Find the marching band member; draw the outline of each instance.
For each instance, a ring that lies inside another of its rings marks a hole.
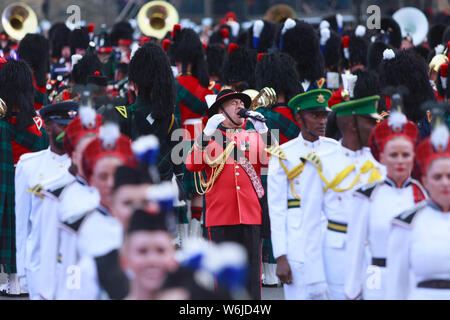
[[[362,185],[380,180],[383,176],[380,171],[385,169],[373,157],[367,145],[370,133],[375,125],[375,121],[380,118],[376,110],[376,106],[379,96],[373,96],[337,104],[331,109],[336,112],[338,126],[343,136],[340,146],[318,155],[310,154],[304,157],[306,164],[302,173],[302,180],[307,181],[307,185],[301,194],[303,218],[305,222],[304,235],[306,239],[320,239],[322,235],[321,211],[329,222],[323,238],[323,244],[319,241],[306,241],[305,250],[305,262],[304,269],[306,273],[306,292],[311,299],[327,299],[329,294],[331,299],[345,299],[344,292],[344,281],[346,273],[345,264],[345,252],[347,240],[347,225],[352,206],[353,191]]]
[[[386,167],[387,175],[385,179],[362,187],[355,191],[352,204],[352,211],[349,218],[347,249],[347,276],[345,286],[345,294],[348,299],[355,299],[362,295],[364,299],[383,299],[386,286],[386,268],[387,244],[391,219],[410,207],[426,198],[426,193],[418,181],[410,178],[414,163],[414,147],[419,140],[419,133],[416,125],[412,122],[407,120],[405,115],[394,109],[388,118],[376,126],[372,133],[374,145],[380,155],[380,162]],[[369,267],[365,268],[364,263],[366,245],[370,254],[371,262]],[[382,278],[371,281],[370,276]]]
[[[63,132],[66,125],[77,115],[78,103],[70,102],[63,102],[58,104],[48,105],[40,110],[40,114],[44,121],[44,125],[49,136],[50,147],[42,151],[25,154],[21,156],[16,168],[15,180],[16,192],[15,196],[16,208],[16,239],[17,261],[17,273],[19,277],[26,278],[27,287],[31,299],[39,299],[38,282],[40,259],[40,239],[41,223],[46,224],[45,216],[41,209],[44,197],[42,193],[43,185],[48,180],[66,173],[70,165],[70,159],[65,153],[61,142],[57,142],[57,137]]]
[[[441,117],[433,114],[435,124],[431,136],[422,141],[416,149],[416,157],[423,174],[422,178],[423,184],[429,195],[429,199],[405,211],[392,220],[392,226],[388,243],[387,258],[386,299],[412,299],[429,300],[450,299],[450,232],[450,222],[449,218],[450,206],[450,140],[448,128],[443,121]],[[443,104],[447,109],[449,104]]]
[[[2,100],[0,108],[0,137],[1,145],[0,152],[1,156],[0,177],[0,183],[3,189],[0,205],[0,216],[2,223],[0,229],[0,273],[6,273],[6,283],[1,285],[0,290],[4,295],[17,295],[23,293],[19,285],[19,279],[16,274],[15,221],[15,190],[14,175],[15,165],[23,154],[42,150],[48,148],[48,137],[42,125],[42,118],[36,115],[33,96],[34,92],[32,72],[25,61],[16,61],[11,59],[6,63],[0,66],[0,96]]]
[[[261,167],[267,165],[266,154],[264,150],[265,144],[271,144],[268,128],[264,123],[250,118],[257,132],[249,132],[242,129],[244,119],[238,115],[239,111],[250,106],[251,100],[246,94],[238,93],[230,89],[224,89],[217,95],[217,99],[210,107],[208,113],[210,117],[202,135],[198,137],[186,160],[186,167],[195,173],[196,187],[200,194],[205,194],[206,208],[206,226],[208,230],[210,240],[215,242],[232,241],[242,244],[247,251],[250,270],[247,288],[252,299],[261,299],[260,273],[261,267],[261,207],[259,201],[265,193],[260,180],[260,173]],[[207,182],[203,179],[202,170],[206,170]]]
[[[327,103],[331,95],[330,90],[316,89],[296,96],[289,101],[289,106],[296,119],[302,124],[302,130],[298,137],[270,151],[272,155],[269,163],[268,182],[268,200],[273,249],[277,264],[276,274],[284,284],[285,299],[310,299],[305,289],[305,283],[308,276],[304,269],[305,256],[304,249],[307,240],[320,242],[322,238],[305,238],[302,226],[307,222],[303,220],[299,194],[301,188],[308,188],[308,181],[302,179],[301,172],[305,164],[299,158],[310,153],[320,154],[338,147],[338,142],[324,137],[329,109]]]

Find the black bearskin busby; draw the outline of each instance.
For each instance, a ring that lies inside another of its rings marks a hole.
[[[342,48],[341,37],[337,33],[330,29],[330,38],[326,42],[324,49],[324,54],[325,67],[327,71],[339,72],[339,66],[341,58],[341,52]]]
[[[436,46],[443,43],[443,36],[447,26],[442,24],[436,24],[429,29],[427,36],[427,42],[430,48],[431,49],[435,49]]]
[[[286,103],[288,101],[296,95],[302,93],[303,89],[300,83],[298,75],[293,58],[286,54],[275,52],[270,54],[266,54],[262,56],[256,67],[256,85],[255,89],[260,90],[266,87],[270,87],[274,89],[277,95],[284,94]]]
[[[207,46],[206,55],[207,56],[208,72],[210,77],[215,76],[220,78],[220,75],[222,70],[226,55],[225,46],[221,44],[216,43],[214,44],[210,44]]]
[[[342,16],[338,17],[338,15],[334,14],[332,15],[330,15],[323,18],[323,21],[327,21],[329,24],[331,29],[336,32],[340,34],[343,30],[343,18]],[[340,27],[339,25],[340,23]],[[339,20],[341,21],[338,21]]]
[[[32,69],[37,86],[42,87],[46,85],[47,79],[47,74],[50,68],[49,53],[49,42],[44,36],[36,34],[28,34],[20,41],[18,51],[18,57],[23,60],[27,62]]]
[[[400,50],[395,53],[395,57],[389,60],[383,60],[379,66],[380,83],[382,88],[404,86],[408,89],[408,94],[404,96],[405,115],[412,121],[417,122],[423,119],[425,115],[425,111],[421,109],[422,103],[431,100],[435,101],[435,96],[432,88],[429,82],[428,72],[428,68],[425,61],[410,50]]]
[[[211,35],[209,39],[209,44],[218,43],[228,46],[231,42],[234,42],[234,39],[232,35],[232,31],[230,26],[225,24],[224,25],[220,25]]]
[[[114,46],[118,46],[118,41],[122,39],[125,40],[133,40],[133,35],[134,31],[130,23],[126,21],[122,21],[115,24],[114,25],[110,35],[111,44]]]
[[[33,117],[36,115],[34,107],[34,91],[32,71],[27,63],[21,60],[16,61],[11,58],[0,70],[0,97],[3,99],[7,106],[6,120],[11,119],[14,107],[18,109],[17,119],[17,123],[19,130],[24,130],[28,127],[33,124]]]
[[[428,58],[430,54],[430,50],[428,49],[423,45],[418,45],[413,47],[409,50],[411,50],[419,56],[423,58],[426,61],[428,61]]]
[[[378,75],[376,73],[364,70],[354,70],[353,74],[357,76],[357,80],[355,84],[354,91],[353,99],[358,99],[375,95],[381,95],[381,89]]]
[[[243,91],[247,89],[255,87],[255,71],[257,59],[257,54],[255,50],[242,47],[238,47],[226,56],[221,79],[222,84],[232,86],[237,91]]]
[[[49,31],[49,37],[51,48],[51,57],[58,60],[61,56],[61,52],[62,48],[66,46],[70,46],[69,43],[69,39],[71,31],[64,23],[55,23]]]
[[[129,67],[129,80],[137,86],[139,96],[152,105],[152,117],[155,119],[164,119],[168,117],[173,113],[175,104],[175,84],[168,57],[161,47],[153,43],[149,42],[144,44],[141,48],[137,50],[130,62]]]
[[[204,87],[208,87],[209,83],[208,69],[203,46],[197,33],[193,29],[186,28],[176,33],[176,34],[168,49],[168,53],[173,62],[180,62],[182,65],[182,73],[186,75],[188,65],[192,64],[191,74],[199,80],[200,84]]]
[[[394,49],[393,47],[388,44],[384,42],[378,41],[371,43],[368,48],[367,57],[367,67],[369,70],[376,71],[383,58],[383,52],[387,49]]]
[[[374,29],[370,31],[373,41],[379,41],[384,42],[388,44],[397,49],[401,48],[402,36],[401,29],[398,23],[393,19],[389,17],[382,17],[380,23],[380,29]]]
[[[103,67],[102,63],[100,61],[97,56],[94,52],[87,52],[83,57],[73,68],[71,75],[71,79],[75,85],[87,85],[87,80],[88,76],[92,75],[97,71],[101,71]]]
[[[302,21],[295,20],[295,26],[289,29],[282,35],[284,26],[281,29],[277,37],[277,42],[280,51],[289,54],[297,63],[297,69],[301,83],[305,80],[312,82],[321,78],[324,73],[324,58],[320,51],[319,39],[313,27],[309,24]],[[286,25],[288,21],[293,21],[288,19],[284,25]]]
[[[88,48],[90,40],[89,35],[87,28],[83,27],[84,28],[78,28],[71,31],[69,38],[69,44],[71,48],[71,51],[72,55],[77,53],[76,50],[78,49],[82,49],[86,50]]]
[[[247,31],[247,46],[250,48],[256,49],[258,53],[267,52],[273,45],[276,34],[278,27],[273,23],[262,20],[257,20]]]
[[[350,37],[349,46],[349,56],[348,63],[349,61],[349,66],[361,65],[366,66],[367,64],[367,54],[369,42],[363,37],[360,37],[355,35],[351,35]]]

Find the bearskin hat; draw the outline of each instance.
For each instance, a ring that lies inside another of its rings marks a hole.
[[[404,96],[405,115],[411,120],[415,122],[420,121],[425,115],[425,111],[420,108],[421,104],[430,100],[435,101],[435,96],[433,90],[429,82],[428,72],[428,68],[424,60],[411,51],[407,50],[400,50],[393,55],[386,55],[386,59],[383,60],[379,66],[380,83],[382,88],[404,86],[408,89],[409,93]]]
[[[122,39],[125,40],[133,40],[133,35],[134,31],[130,23],[126,21],[120,21],[122,22],[115,23],[112,30],[110,34],[111,43],[114,47],[118,45],[118,41]]]
[[[319,39],[313,27],[309,24],[305,22],[296,20],[288,19],[278,34],[276,43],[278,44],[280,51],[291,55],[297,63],[297,70],[299,74],[301,83],[302,81],[307,80],[312,82],[321,78],[324,73],[324,58],[320,51]],[[286,26],[292,23],[292,21],[295,21],[295,25],[286,30]]]
[[[363,37],[360,37],[355,35],[351,35],[353,36],[350,36],[349,47],[349,59],[348,59],[350,66],[356,65],[360,64],[366,66],[367,64],[367,54],[369,42]]]
[[[426,62],[427,61],[430,54],[430,50],[428,49],[423,45],[418,45],[413,47],[409,50],[411,50],[419,56],[423,58]]]
[[[402,36],[401,29],[398,23],[393,19],[389,17],[382,17],[380,23],[380,29],[375,29],[369,33],[371,33],[372,42],[379,41],[384,42],[388,44],[397,49],[401,48]]]
[[[341,37],[334,31],[330,29],[330,38],[326,42],[324,49],[324,54],[325,68],[330,71],[338,72],[341,56],[342,45],[341,41]]]
[[[188,64],[192,64],[192,75],[197,78],[203,87],[208,87],[209,83],[209,79],[206,59],[205,58],[204,48],[197,33],[193,30],[188,28],[177,32],[168,50],[169,54],[174,62],[182,62],[182,73],[186,73]]]
[[[21,60],[16,61],[11,58],[0,70],[0,96],[4,101],[7,106],[17,106],[19,110],[17,117],[18,130],[24,130],[33,123],[33,117],[36,115],[34,107],[34,91],[32,71],[27,63]],[[12,108],[7,108],[6,119],[11,119],[12,115]]]
[[[231,27],[228,25],[224,24],[219,26],[217,30],[213,32],[209,39],[209,44],[218,43],[223,44],[227,46],[232,42],[234,42],[234,39],[233,39]]]
[[[444,33],[447,27],[446,25],[440,24],[436,24],[429,29],[427,36],[427,42],[430,48],[433,49],[438,45],[442,43]]]
[[[339,33],[341,33],[343,29],[343,19],[342,15],[338,15],[335,14],[331,15],[330,15],[323,18],[323,21],[327,21],[329,24],[331,29],[336,32]]]
[[[215,76],[220,77],[220,76],[223,66],[226,54],[225,47],[225,46],[221,44],[215,43],[216,44],[211,44],[207,46],[206,54],[207,58],[208,70],[209,76]]]
[[[49,31],[49,38],[51,45],[51,57],[54,58],[59,59],[61,55],[61,51],[64,46],[69,46],[69,39],[71,31],[70,30],[64,23],[57,23],[53,25]]]
[[[303,89],[300,83],[298,75],[293,58],[286,54],[275,52],[270,54],[264,54],[256,66],[256,85],[255,89],[260,90],[266,87],[270,87],[274,89],[277,94],[283,93],[285,96],[285,100],[288,101],[296,95],[302,93]]]
[[[103,66],[96,54],[93,52],[87,52],[84,56],[73,68],[71,75],[71,78],[74,83],[80,85],[87,85],[87,80],[88,76],[92,75],[96,71],[102,71]]]
[[[393,47],[388,44],[384,42],[378,41],[371,43],[368,48],[367,57],[367,66],[369,70],[371,70],[376,71],[383,58],[383,52],[387,49],[393,49]]]
[[[255,49],[250,49],[243,47],[238,47],[231,51],[226,57],[222,73],[221,82],[226,85],[231,85],[239,82],[243,82],[243,90],[255,87],[255,71],[257,59],[257,55]]]
[[[352,73],[358,77],[354,89],[354,99],[358,99],[375,95],[380,95],[381,89],[378,75],[372,72],[364,70],[356,70]]]
[[[267,52],[273,45],[276,34],[278,27],[274,24],[270,22],[262,20],[257,20],[247,31],[247,46],[250,48],[256,49],[258,53]]]
[[[49,42],[44,36],[36,34],[28,34],[19,42],[18,54],[19,58],[25,60],[30,66],[33,71],[36,83],[40,87],[46,86],[47,77],[46,77],[50,67],[49,54]]]
[[[129,67],[129,80],[133,82],[138,86],[139,96],[150,103],[153,109],[152,113],[152,117],[156,119],[162,119],[166,118],[172,114],[175,106],[175,87],[174,80],[168,57],[161,47],[151,42],[147,42],[141,48],[137,50],[130,62]]]
[[[76,49],[87,49],[89,45],[90,40],[89,38],[89,34],[87,28],[83,27],[84,28],[78,28],[71,31],[69,38],[69,44],[71,48],[71,51],[72,55],[76,53]]]

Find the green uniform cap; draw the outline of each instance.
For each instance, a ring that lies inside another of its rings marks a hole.
[[[328,101],[332,95],[331,91],[324,89],[314,89],[316,90],[311,90],[301,94],[297,95],[291,99],[288,103],[288,107],[292,110],[294,114],[300,111],[332,111],[328,106]]]
[[[353,100],[334,105],[331,109],[336,112],[337,117],[343,116],[354,115],[363,115],[371,117],[375,119],[381,120],[382,118],[377,112],[376,102],[380,99],[380,96],[376,95],[367,97],[355,100]]]

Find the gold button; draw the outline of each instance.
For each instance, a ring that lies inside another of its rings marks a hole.
[[[62,165],[64,164],[60,163],[57,165],[62,168],[64,166]]]
[[[307,143],[304,143],[304,146],[307,146]]]

